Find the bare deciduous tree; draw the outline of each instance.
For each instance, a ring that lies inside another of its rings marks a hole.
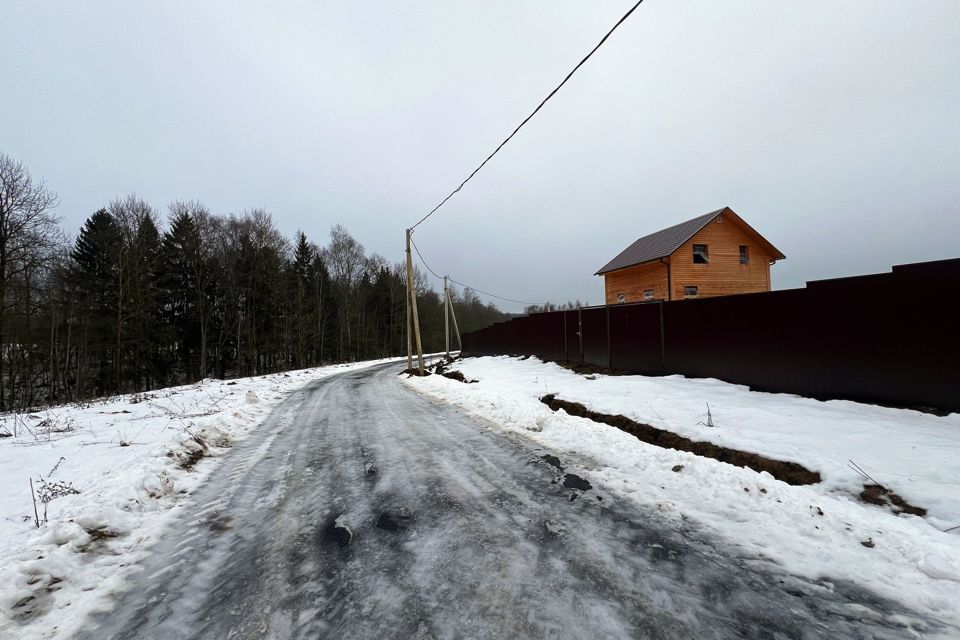
[[[13,391],[13,385],[9,384],[11,373],[6,365],[12,355],[9,346],[8,326],[20,293],[31,288],[30,276],[34,276],[54,259],[57,247],[63,243],[63,235],[58,225],[59,220],[51,213],[58,203],[57,196],[47,188],[43,181],[34,181],[26,167],[5,154],[0,153],[0,411],[7,409],[6,389]]]

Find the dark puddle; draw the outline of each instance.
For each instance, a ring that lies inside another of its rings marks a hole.
[[[350,543],[352,539],[352,534],[351,530],[337,521],[341,518],[339,517],[330,520],[326,525],[323,531],[322,538],[324,542],[335,544],[341,548],[346,548]]]
[[[555,411],[561,409],[572,415],[589,419],[618,428],[649,444],[692,453],[737,466],[749,468],[758,472],[766,471],[779,480],[794,485],[806,485],[821,482],[820,473],[810,470],[797,463],[771,459],[754,453],[719,446],[712,443],[692,440],[668,431],[634,421],[622,415],[601,414],[590,410],[581,404],[557,399],[554,394],[541,397],[541,401]]]
[[[564,475],[562,484],[566,488],[576,489],[582,491],[587,491],[592,489],[592,485],[585,479],[577,475],[568,473]]]
[[[560,460],[558,457],[548,454],[544,455],[540,458],[550,465],[561,471],[564,471]]]
[[[573,489],[569,497],[570,502],[575,500],[582,492],[591,490],[592,486],[589,481],[573,473],[564,473],[564,468],[560,459],[556,456],[550,454],[546,454],[539,457],[545,462],[561,473],[551,481],[554,484],[560,482],[564,488]]]
[[[374,524],[377,528],[391,532],[397,532],[405,530],[409,527],[413,520],[412,515],[404,512],[397,513],[381,512],[377,517]]]

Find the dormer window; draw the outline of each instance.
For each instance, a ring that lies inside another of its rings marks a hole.
[[[709,263],[708,250],[708,246],[705,244],[693,244],[693,264],[705,264]]]

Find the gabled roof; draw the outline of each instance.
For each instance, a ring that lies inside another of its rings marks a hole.
[[[746,231],[768,247],[774,260],[785,258],[783,254],[738,216],[727,206],[643,237],[637,240],[594,274],[601,275],[608,272],[667,257],[671,255],[712,220],[722,213],[740,225]]]
[[[596,275],[669,256],[724,210],[720,209],[697,217],[646,236],[642,237],[634,242],[599,270]]]

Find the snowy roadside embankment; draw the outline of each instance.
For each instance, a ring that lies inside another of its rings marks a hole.
[[[691,519],[743,550],[745,556],[778,563],[791,572],[811,577],[852,581],[953,624],[960,624],[960,528],[948,533],[943,530],[960,524],[960,414],[938,417],[918,412],[842,401],[822,402],[790,395],[761,393],[720,381],[665,377],[581,375],[535,358],[484,357],[462,360],[449,367],[477,384],[466,384],[440,376],[405,379],[406,384],[436,399],[449,402],[508,431],[572,458],[585,467],[587,477],[619,496],[657,507],[666,517]],[[547,408],[539,399],[550,393],[600,413],[617,414],[687,437],[798,463],[823,475],[821,484],[792,487],[768,475],[688,453],[649,445],[616,428]],[[865,481],[846,464],[853,459],[871,476],[912,503],[930,510],[927,518],[896,514],[859,501],[856,497]],[[706,427],[708,402],[715,427]]]
[[[310,382],[387,360],[324,367],[228,381],[206,380],[196,384],[54,408],[20,416],[0,415],[5,430],[17,435],[0,439],[0,463],[5,485],[0,498],[0,637],[68,637],[103,595],[122,585],[131,567],[179,510],[180,503],[217,467],[214,460],[257,428],[275,405]],[[30,485],[31,478],[37,493],[39,530],[36,525]],[[43,495],[61,495],[49,501],[45,523]]]

